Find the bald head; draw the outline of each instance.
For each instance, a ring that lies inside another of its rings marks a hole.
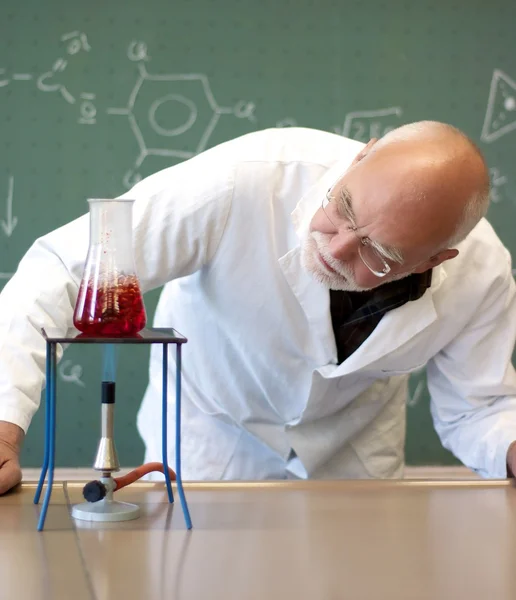
[[[358,154],[350,167],[331,188],[329,195],[330,205],[322,206],[313,214],[303,260],[309,271],[332,289],[363,291],[412,273],[422,273],[458,256],[457,244],[464,239],[487,211],[489,196],[489,173],[482,155],[474,143],[458,130],[448,125],[428,121],[403,126],[389,133],[380,140],[371,140]]]
[[[419,243],[427,247],[433,246],[437,249],[453,246],[462,241],[487,211],[489,200],[489,172],[483,156],[477,146],[461,131],[447,124],[431,121],[423,121],[402,126],[390,132],[372,146],[363,165],[369,172],[377,174],[377,182],[391,191],[383,197],[384,207],[401,230],[400,234],[412,237],[419,235]]]

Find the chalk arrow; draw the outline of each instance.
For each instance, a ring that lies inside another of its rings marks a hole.
[[[17,217],[12,217],[12,208],[14,185],[14,178],[12,175],[9,179],[8,193],[7,200],[7,220],[1,220],[0,223],[6,235],[9,237],[11,236],[13,231],[17,224]]]

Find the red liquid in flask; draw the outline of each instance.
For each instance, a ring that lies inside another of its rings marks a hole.
[[[74,316],[74,326],[84,334],[94,336],[126,336],[136,334],[144,328],[146,323],[146,313],[137,277],[125,277],[115,285],[111,283],[102,284],[101,281],[95,288],[92,282],[82,283]],[[80,301],[84,296],[84,302]]]

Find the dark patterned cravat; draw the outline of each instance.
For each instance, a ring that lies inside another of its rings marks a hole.
[[[389,282],[372,290],[364,292],[347,292],[330,290],[330,307],[333,329],[335,337],[339,364],[348,358],[368,337],[374,330],[385,313],[406,303],[421,298],[427,289],[431,285],[432,271],[430,270],[422,274],[413,274],[400,280]]]

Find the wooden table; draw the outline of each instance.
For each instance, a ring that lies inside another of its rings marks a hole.
[[[36,484],[25,483],[14,492],[0,498],[0,599],[5,600],[118,600],[123,598],[153,600],[271,600],[275,599],[316,600],[427,600],[514,600],[516,596],[516,488],[509,481],[353,481],[184,483],[194,528],[187,532],[179,503],[169,505],[163,483],[137,483],[114,494],[116,499],[140,504],[142,515],[138,520],[109,524],[75,521],[68,515],[72,504],[82,501],[82,482],[55,482],[44,532],[35,531],[40,508],[32,503]]]

